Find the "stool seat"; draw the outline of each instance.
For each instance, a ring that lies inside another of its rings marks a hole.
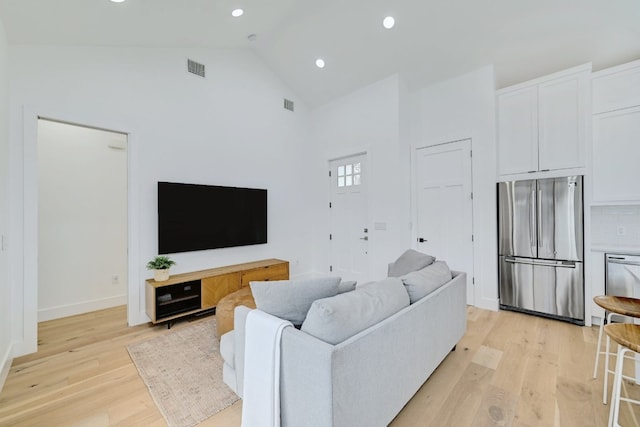
[[[640,317],[640,299],[619,296],[608,295],[604,296],[597,296],[593,298],[594,301],[597,305],[610,312],[632,317]]]
[[[618,343],[640,354],[640,325],[625,323],[608,324],[604,328],[606,334],[612,339]]]

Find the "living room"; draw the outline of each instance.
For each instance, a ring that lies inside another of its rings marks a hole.
[[[252,48],[93,46],[76,43],[14,42],[7,16],[0,15],[3,25],[0,62],[2,137],[2,173],[3,193],[0,225],[3,241],[0,256],[0,354],[4,376],[11,358],[36,351],[38,314],[37,239],[33,206],[37,202],[36,131],[38,117],[126,133],[129,140],[129,237],[127,292],[129,325],[148,323],[144,301],[144,280],[150,277],[144,263],[157,254],[156,183],[166,181],[262,188],[269,190],[269,241],[268,245],[178,254],[173,272],[179,273],[273,257],[289,260],[293,277],[326,275],[329,267],[327,167],[329,160],[366,151],[370,167],[369,210],[371,233],[369,245],[370,279],[385,277],[387,264],[415,242],[411,165],[412,149],[470,138],[473,146],[474,307],[498,310],[496,195],[497,162],[496,89],[592,61],[595,71],[640,58],[637,29],[624,26],[631,18],[622,19],[626,12],[616,11],[623,46],[608,57],[597,57],[589,52],[556,50],[547,62],[538,59],[534,67],[526,63],[526,48],[509,53],[523,65],[508,80],[501,72],[500,63],[487,62],[461,68],[421,85],[402,68],[374,80],[363,80],[328,100],[320,96],[305,98]],[[189,58],[207,65],[207,79],[187,74],[185,61]],[[330,62],[325,70],[318,70],[304,85],[321,87],[321,72],[332,72]],[[282,109],[283,97],[295,101],[295,112]],[[626,15],[637,16],[637,6],[629,6]],[[385,223],[384,230],[376,230],[373,223]]]

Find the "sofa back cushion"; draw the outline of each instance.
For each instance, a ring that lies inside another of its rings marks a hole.
[[[257,308],[276,317],[287,320],[298,326],[302,324],[314,300],[336,295],[341,278],[336,277],[315,278],[317,279],[269,281],[261,282],[250,282],[251,291]]]
[[[397,260],[388,266],[388,277],[399,277],[414,271],[419,270],[431,264],[435,261],[435,257],[410,249],[402,254]]]
[[[446,262],[442,261],[437,261],[432,264],[419,270],[404,275],[400,278],[405,286],[410,299],[411,304],[419,300],[437,289],[452,279],[452,274]]]
[[[343,293],[332,297],[318,300],[313,303],[302,326],[301,330],[327,343],[335,345],[379,322],[408,306],[410,302],[407,292],[401,280],[397,278],[389,278],[381,281],[357,287],[355,291]]]

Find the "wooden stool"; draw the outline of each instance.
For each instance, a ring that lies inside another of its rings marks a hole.
[[[604,375],[603,400],[603,404],[607,404],[608,374],[615,373],[609,369],[609,357],[612,353],[610,351],[610,340],[608,334],[606,338],[606,349],[603,353],[601,350],[601,344],[603,328],[606,324],[611,324],[613,315],[620,317],[625,321],[624,316],[636,318],[640,318],[640,299],[626,297],[606,295],[608,296],[598,296],[593,298],[594,302],[605,310],[605,316],[602,320],[599,330],[593,378],[597,378],[597,372],[600,354],[605,354]],[[624,377],[628,379],[634,378]]]
[[[621,397],[622,373],[624,365],[624,357],[628,352],[633,357],[640,352],[640,325],[625,323],[609,324],[604,327],[607,337],[612,339],[619,344],[611,399],[612,403],[610,410],[609,421],[609,427],[616,427],[620,426],[618,422],[620,405],[620,401],[623,401],[640,405],[640,401],[635,400],[625,397]]]
[[[221,336],[227,332],[234,329],[234,313],[235,307],[242,305],[255,309],[256,305],[252,294],[250,286],[244,286],[241,289],[227,295],[219,301],[216,307],[216,314],[217,332],[218,340],[220,340]]]

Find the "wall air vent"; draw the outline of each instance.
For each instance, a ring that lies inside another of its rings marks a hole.
[[[194,61],[190,59],[189,58],[187,63],[188,67],[188,72],[199,76],[204,78],[205,76],[205,65]]]
[[[294,102],[291,100],[285,98],[284,101],[284,108],[291,111],[294,111]]]

